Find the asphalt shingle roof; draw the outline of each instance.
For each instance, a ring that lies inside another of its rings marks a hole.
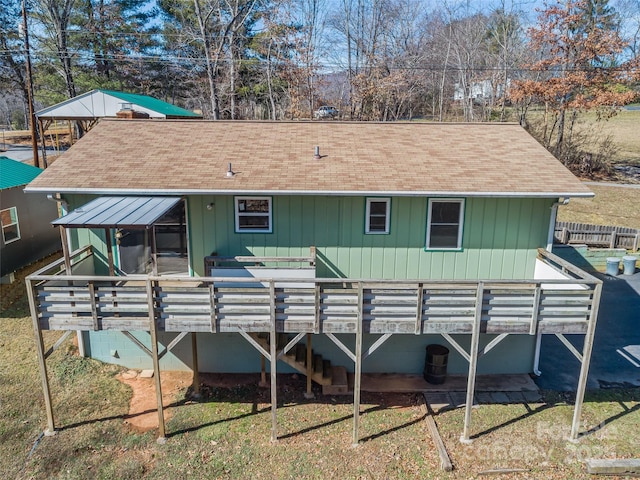
[[[53,192],[82,192],[104,194],[264,193],[349,195],[376,194],[449,196],[592,196],[591,192],[553,156],[517,124],[488,124],[324,122],[240,122],[103,120],[28,186],[29,190]],[[235,173],[231,178],[226,175],[230,162]],[[315,146],[320,148],[321,159],[314,159]]]

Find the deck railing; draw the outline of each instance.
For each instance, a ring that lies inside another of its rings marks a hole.
[[[595,285],[600,281],[542,249],[539,258],[568,278],[562,279],[513,280],[467,280],[445,281],[410,280],[229,278],[225,277],[95,276],[48,274],[51,270],[37,272],[29,278],[41,330],[149,330],[149,321],[153,316],[160,331],[183,332],[269,332],[273,321],[279,333],[355,333],[361,321],[363,332],[383,334],[471,333],[477,310],[481,311],[482,331],[489,333],[585,333],[593,306]]]

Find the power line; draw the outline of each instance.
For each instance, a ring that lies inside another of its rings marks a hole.
[[[589,68],[585,67],[577,67],[563,68],[559,66],[552,68],[511,67],[491,66],[471,67],[452,65],[435,64],[417,65],[385,65],[365,65],[360,68],[383,69],[394,71],[429,71],[440,72],[446,70],[457,72],[463,71],[480,72],[495,72],[502,73],[506,71],[513,73],[552,73],[556,72],[585,73],[600,71],[632,74],[638,71],[638,67],[626,67],[622,66]],[[41,50],[32,54],[38,58],[46,60],[58,60],[63,59],[82,60],[90,62],[97,59],[114,62],[157,63],[183,63],[188,62],[205,65],[207,60],[205,56],[188,56],[160,54],[156,55],[134,54],[121,54],[109,53],[102,55],[97,55],[87,52],[77,50],[73,51],[68,51],[66,55],[60,55],[54,50]],[[218,63],[227,65],[233,63],[240,65],[250,62],[265,64],[268,60],[258,57],[252,57],[241,59],[234,59],[224,58],[218,59]],[[345,65],[339,62],[314,62],[313,66],[320,69],[345,68]],[[293,65],[307,67],[306,63],[281,61],[273,59],[269,62],[273,65]],[[0,50],[0,56],[23,55],[23,51],[19,49]]]

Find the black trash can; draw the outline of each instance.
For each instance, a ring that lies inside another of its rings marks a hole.
[[[428,383],[435,384],[443,384],[445,381],[447,371],[448,357],[449,352],[448,348],[438,344],[431,344],[426,347],[426,354],[424,372],[424,378]]]

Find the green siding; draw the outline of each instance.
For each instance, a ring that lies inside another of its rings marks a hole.
[[[368,235],[364,233],[366,205],[362,197],[273,196],[273,233],[235,233],[233,196],[191,196],[189,200],[189,214],[192,267],[197,274],[203,275],[202,258],[215,251],[218,255],[307,256],[309,246],[316,245],[318,256],[317,273],[319,277],[465,279],[491,278],[508,279],[532,277],[537,248],[545,246],[552,199],[518,199],[466,198],[462,251],[425,251],[427,198],[405,197],[392,199],[390,233],[385,235]],[[216,204],[212,210],[205,209],[208,203]]]
[[[214,252],[219,255],[306,256],[311,245],[316,246],[318,258],[317,273],[319,277],[456,279],[505,279],[532,278],[538,248],[546,245],[552,199],[513,199],[467,198],[465,204],[465,219],[462,251],[425,251],[427,198],[392,198],[390,233],[385,235],[368,235],[364,234],[366,205],[363,197],[273,196],[273,234],[246,233],[237,235],[234,230],[234,205],[232,196],[188,196],[187,205],[191,267],[197,275],[204,275],[203,258]],[[259,370],[259,354],[238,335],[224,334],[201,334],[198,339],[201,370],[221,372],[254,372]],[[424,348],[431,343],[445,344],[440,336],[395,335],[363,363],[363,372],[421,373],[424,365]],[[478,373],[522,373],[531,372],[535,342],[534,336],[520,335],[508,337],[479,362]],[[139,368],[150,368],[149,358],[119,332],[87,332],[91,355],[101,360]],[[183,341],[161,361],[164,369],[186,369],[191,363],[189,342]],[[314,348],[335,364],[353,368],[353,364],[323,335],[314,336]],[[99,256],[107,258],[103,231],[71,230],[75,248],[91,243],[97,246]],[[449,373],[466,373],[467,363],[450,347]],[[75,195],[68,198],[72,208],[82,205],[93,197]],[[469,335],[456,336],[462,345],[468,345]],[[378,337],[366,334],[365,348]],[[483,334],[481,343],[486,344],[492,337]],[[290,371],[286,366],[278,364],[279,371]],[[160,341],[169,343],[170,338],[167,333]],[[344,342],[353,342],[353,338],[344,335]],[[117,358],[110,355],[115,349],[119,353]],[[215,206],[210,210],[205,207],[211,203]]]

